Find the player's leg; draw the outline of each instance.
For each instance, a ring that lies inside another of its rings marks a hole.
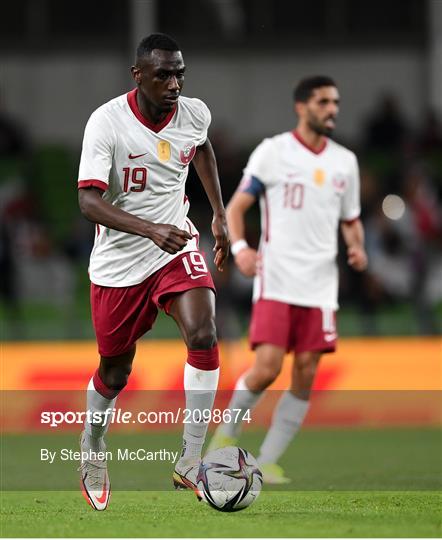
[[[309,404],[309,398],[314,379],[321,354],[320,352],[304,352],[296,354],[292,370],[292,379],[290,389],[283,393],[274,411],[271,426],[261,446],[258,461],[262,467],[265,480],[269,483],[285,483],[289,481],[284,475],[281,468],[276,464],[300,429],[308,410]]]
[[[336,343],[335,315],[334,310],[292,306],[291,323],[292,321],[293,347],[295,351],[295,359],[292,369],[292,379],[290,389],[282,394],[273,415],[271,428],[268,432],[260,450],[259,460],[265,480],[269,483],[283,483],[287,480],[277,462],[299,430],[307,413],[309,405],[309,399],[315,376],[322,353],[334,351]]]
[[[251,347],[256,351],[256,358],[253,367],[238,380],[228,409],[240,409],[244,411],[252,409],[256,404],[264,390],[273,382],[280,372],[285,351],[288,350],[290,333],[290,305],[278,301],[259,299],[253,306],[249,335]],[[241,423],[232,421],[220,426],[216,431],[209,446],[209,450],[235,444],[241,429]],[[244,414],[240,414],[237,418],[241,418]]]
[[[105,450],[104,437],[111,420],[111,413],[115,406],[117,396],[126,385],[131,371],[137,339],[150,329],[157,315],[157,308],[149,298],[152,276],[143,282],[131,287],[103,287],[91,284],[91,299],[92,317],[101,359],[97,370],[89,382],[87,394],[87,414],[84,429],[81,438],[81,447],[88,458],[82,459],[81,474],[83,494],[92,507],[98,510],[104,510],[107,506],[110,494],[110,486],[107,470],[106,460],[94,459],[95,453]]]
[[[188,350],[187,360],[184,371],[184,385],[186,397],[186,408],[192,421],[184,425],[183,447],[180,459],[175,468],[174,479],[176,487],[195,487],[196,472],[199,465],[201,454],[207,431],[208,423],[199,419],[204,411],[211,411],[218,383],[219,373],[219,361],[215,321],[215,295],[211,289],[204,287],[187,290],[182,293],[175,295],[173,300],[168,306],[168,312],[175,320],[180,330]]]
[[[86,419],[85,424],[84,442],[85,448],[94,451],[102,451],[105,447],[104,440],[104,436],[108,429],[111,415],[105,411],[110,411],[114,408],[117,396],[126,385],[132,368],[132,364],[135,353],[135,345],[128,352],[114,357],[107,357],[101,356],[99,368],[89,382],[87,393],[87,411],[90,411]]]
[[[106,450],[104,436],[108,429],[114,407],[118,395],[125,386],[132,368],[132,363],[135,353],[135,345],[125,353],[111,357],[101,356],[100,365],[89,383],[87,391],[87,414],[83,431],[80,438],[80,448],[82,453],[81,468],[80,466],[82,490],[87,501],[95,510],[103,510],[107,507],[110,496],[110,484],[106,461],[100,453]]]
[[[231,417],[231,422],[222,424],[217,430],[213,437],[208,450],[236,444],[241,431],[242,424],[241,420],[247,412],[253,409],[262,395],[263,391],[274,381],[279,374],[282,366],[285,351],[283,348],[270,344],[261,344],[256,347],[256,356],[254,365],[244,374],[238,380],[235,389],[228,407],[229,411],[236,411]],[[236,414],[237,409],[242,412]]]
[[[299,400],[309,402],[311,392],[321,356],[322,356],[322,352],[312,351],[301,352],[295,353],[292,371],[290,393]]]

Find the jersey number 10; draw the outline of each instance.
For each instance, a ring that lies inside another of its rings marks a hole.
[[[284,193],[284,208],[298,209],[302,208],[303,204],[304,196],[304,185],[299,183],[292,183],[290,184],[286,183]]]

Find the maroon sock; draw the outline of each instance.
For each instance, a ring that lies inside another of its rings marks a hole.
[[[93,383],[96,391],[100,394],[107,399],[111,400],[115,398],[120,392],[119,390],[112,389],[105,385],[101,378],[97,369],[93,376]]]
[[[219,353],[218,346],[217,344],[210,349],[204,350],[192,350],[188,349],[188,354],[187,363],[195,368],[206,371],[216,370],[219,366]]]

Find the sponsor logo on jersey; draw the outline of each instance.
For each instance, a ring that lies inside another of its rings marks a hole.
[[[192,160],[196,152],[196,148],[194,144],[192,143],[187,143],[184,147],[180,152],[180,159],[183,164],[186,165]]]
[[[130,158],[128,159],[135,159],[143,156],[147,154],[147,152],[139,154],[134,154],[130,153],[128,157]]]
[[[314,181],[317,186],[321,186],[324,184],[325,180],[325,172],[323,169],[317,168],[314,172]]]
[[[161,162],[165,162],[169,161],[171,154],[170,144],[168,141],[164,140],[160,140],[158,143],[157,148],[158,156]]]

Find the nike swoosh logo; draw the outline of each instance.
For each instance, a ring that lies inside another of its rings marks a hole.
[[[143,156],[147,154],[147,151],[146,153],[138,154],[139,155],[134,155],[130,153],[128,157],[130,158],[128,159],[135,159]]]
[[[328,334],[324,335],[324,337],[325,341],[330,342],[336,339],[337,338],[337,334],[335,333],[331,334]]]
[[[95,497],[98,503],[103,503],[106,501],[107,495],[106,483],[105,481],[103,488],[102,495],[101,493],[100,497]]]
[[[196,276],[190,275],[191,279],[198,279],[206,276],[206,274],[204,274]]]

